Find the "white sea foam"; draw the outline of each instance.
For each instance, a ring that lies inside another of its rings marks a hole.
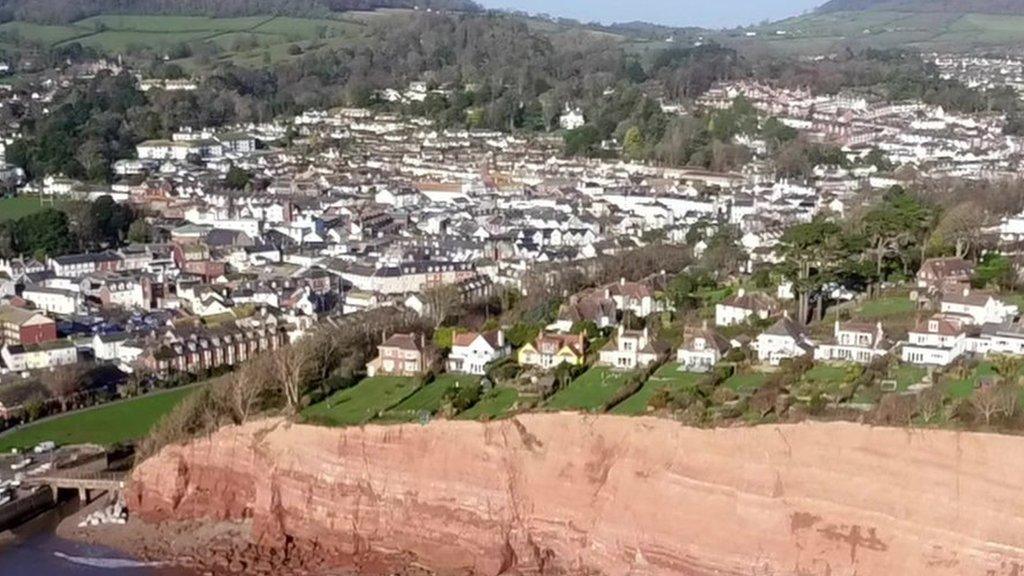
[[[123,569],[134,568],[157,567],[165,565],[163,562],[146,562],[127,559],[113,558],[99,558],[72,556],[55,550],[54,555],[59,558],[71,563],[97,568],[110,569]]]

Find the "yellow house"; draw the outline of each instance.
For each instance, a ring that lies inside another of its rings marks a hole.
[[[564,363],[577,366],[585,364],[586,340],[584,334],[574,335],[568,335],[541,333],[533,343],[528,343],[518,350],[517,360],[521,366],[537,366],[543,368],[552,368]]]

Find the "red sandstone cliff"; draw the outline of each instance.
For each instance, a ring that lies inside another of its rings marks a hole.
[[[399,550],[413,554],[422,564],[443,570],[490,574],[527,571],[643,575],[691,574],[876,576],[1017,575],[1024,573],[1024,438],[951,432],[872,428],[849,424],[813,424],[699,431],[667,420],[559,414],[526,416],[494,423],[434,422],[428,425],[328,429],[265,421],[226,430],[186,446],[170,446],[135,470],[128,501],[134,513],[146,521],[252,518],[253,534],[264,544],[303,542],[344,553]]]

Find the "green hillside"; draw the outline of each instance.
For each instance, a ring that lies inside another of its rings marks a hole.
[[[735,32],[719,34],[721,41],[742,49],[767,49],[790,53],[832,53],[848,47],[854,49],[903,47],[924,50],[947,51],[961,51],[1024,44],[1024,15],[1002,15],[978,13],[885,11],[880,9],[859,11],[820,11]]]

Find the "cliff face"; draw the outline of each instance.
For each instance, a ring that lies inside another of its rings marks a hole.
[[[223,430],[210,438],[166,449],[137,468],[128,494],[131,511],[145,521],[251,519],[253,537],[265,546],[305,543],[340,555],[370,552],[406,552],[424,565],[444,571],[489,574],[520,572],[625,575],[710,574],[832,576],[856,575],[1007,576],[1024,574],[1024,438],[964,433],[873,428],[849,424],[821,424],[712,430],[691,429],[666,420],[554,414],[530,415],[496,423],[442,422],[420,425],[333,429],[291,425],[275,419]]]

